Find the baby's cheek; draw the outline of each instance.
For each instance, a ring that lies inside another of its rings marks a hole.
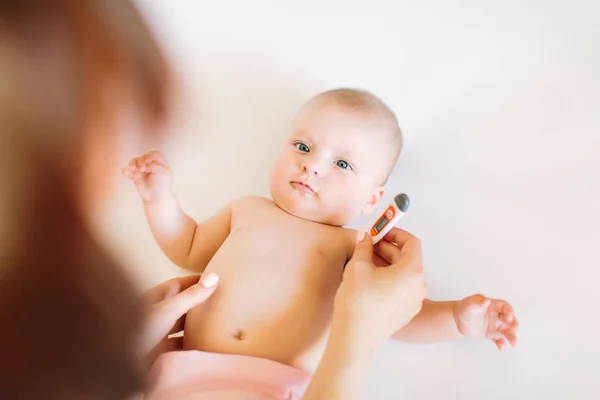
[[[333,193],[329,203],[329,208],[332,215],[334,215],[339,224],[345,225],[360,215],[361,210],[364,208],[364,202],[360,200],[362,196],[359,196],[357,191],[353,190],[350,188],[341,187]]]
[[[273,165],[271,172],[271,180],[278,182],[285,181],[286,175],[289,175],[290,165],[287,161],[285,157],[280,156]]]

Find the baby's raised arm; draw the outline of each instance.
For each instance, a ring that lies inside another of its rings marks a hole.
[[[159,152],[152,152],[131,160],[128,168],[123,169],[123,174],[133,181],[144,203],[144,210],[152,233],[159,246],[171,261],[180,267],[193,271],[202,272],[212,257],[229,234],[230,230],[231,212],[229,206],[225,207],[212,217],[199,224],[182,210],[172,191],[172,171],[163,154]]]

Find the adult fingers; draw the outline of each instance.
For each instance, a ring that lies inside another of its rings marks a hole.
[[[171,297],[156,303],[152,308],[148,325],[141,342],[141,349],[145,352],[151,352],[150,349],[155,348],[158,343],[167,335],[175,329],[180,330],[183,328],[183,321],[182,317],[192,308],[206,300],[214,291],[217,285],[218,277],[215,273],[210,273],[204,277],[201,281],[188,287],[184,290],[179,292],[185,285],[191,283],[192,279],[188,278],[182,279],[175,278],[169,282],[159,285],[159,287],[149,293],[146,293],[146,299],[155,299],[163,298],[169,293],[175,292],[176,294]]]
[[[386,260],[391,264],[397,263],[402,256],[402,252],[398,246],[390,242],[385,241],[381,240],[375,247],[374,250],[377,255]]]
[[[165,309],[169,312],[174,321],[176,320],[192,308],[201,303],[211,296],[215,289],[219,278],[215,273],[211,273],[201,279],[199,283],[191,286],[184,290],[180,293],[166,300],[164,305]]]
[[[357,231],[357,240],[359,240],[356,246],[352,257],[350,263],[355,262],[361,262],[367,265],[372,265],[373,249],[373,242],[371,236],[364,233],[364,231]]]
[[[169,298],[197,283],[200,279],[200,275],[188,275],[186,276],[172,278],[153,287],[147,290],[143,295],[144,300],[150,304],[154,304],[167,298]]]
[[[172,288],[176,283],[175,278],[166,281],[161,283],[145,291],[142,295],[142,299],[147,303],[151,305],[159,302],[165,299],[167,295],[172,289]]]
[[[412,238],[404,243],[402,248],[392,243],[385,241],[380,241],[375,251],[379,255],[390,262],[390,267],[399,266],[405,267],[409,266],[421,270],[422,268],[422,256],[418,239]],[[398,268],[391,268],[394,270]]]
[[[199,275],[191,274],[193,275],[188,275],[180,277],[175,278],[179,286],[181,291],[185,290],[193,286],[199,282],[203,275]],[[209,285],[207,283],[210,274],[207,274],[204,280],[205,287],[208,287],[212,286],[218,281],[218,277],[209,279],[217,279],[213,284]],[[217,274],[212,274],[215,275]]]
[[[186,314],[185,314],[179,318],[175,323],[168,333],[168,335],[170,335],[175,334],[184,330],[186,318]]]
[[[183,336],[177,336],[169,338],[166,337],[157,344],[154,348],[150,350],[146,356],[146,362],[148,366],[151,366],[158,357],[162,354],[166,352],[179,351],[183,350]]]
[[[401,247],[408,241],[415,240],[419,241],[415,236],[408,232],[397,227],[393,227],[384,237],[383,240],[394,243]]]
[[[390,230],[380,243],[390,242],[396,244],[402,253],[402,254],[412,258],[417,258],[417,261],[420,262],[422,249],[420,240],[415,236],[405,231],[395,227]]]
[[[375,250],[373,254],[373,264],[377,267],[386,267],[390,265],[390,262],[382,257],[377,253],[377,248],[378,244],[376,245],[375,246]]]

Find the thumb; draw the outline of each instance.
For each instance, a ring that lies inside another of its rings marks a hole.
[[[373,242],[371,236],[367,234],[363,231],[359,230],[357,233],[357,243],[352,257],[352,261],[357,262],[357,261],[362,262],[368,263],[370,265],[372,263],[373,255]]]
[[[481,312],[488,308],[490,304],[490,300],[480,295],[476,295],[467,299],[466,305],[466,309],[467,309],[473,312]]]
[[[211,273],[201,278],[200,282],[190,287],[178,294],[165,301],[169,303],[167,308],[172,310],[173,313],[178,317],[185,314],[192,308],[208,299],[212,295],[216,288],[219,279],[218,275],[214,273]]]
[[[490,306],[491,302],[492,301],[488,298],[486,298],[484,297],[479,303],[480,307],[482,308],[486,308]]]
[[[481,294],[476,294],[471,296],[467,299],[470,301],[468,301],[471,306],[475,308],[487,308],[490,304],[491,303],[490,299],[485,296]]]

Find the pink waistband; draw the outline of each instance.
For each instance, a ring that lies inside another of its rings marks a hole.
[[[251,394],[263,396],[259,398],[278,400],[297,400],[301,398],[311,379],[311,375],[295,368],[267,359],[242,355],[209,353],[195,350],[190,350],[165,353],[160,356],[152,367],[150,375],[153,379],[153,389],[144,399],[149,400],[167,399],[172,400],[188,398],[200,399],[209,398],[200,394],[204,393],[235,392],[238,399],[240,391],[247,391]]]

